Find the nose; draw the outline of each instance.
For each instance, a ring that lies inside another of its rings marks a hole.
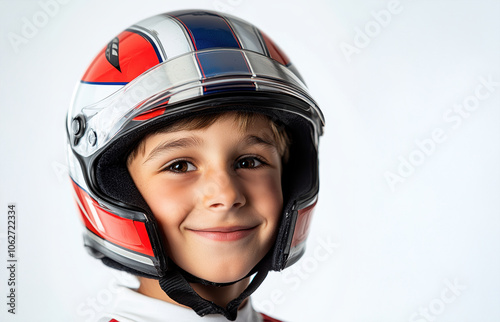
[[[202,200],[204,208],[216,211],[227,211],[239,208],[245,205],[246,201],[245,197],[237,177],[229,171],[225,170],[218,170],[220,171],[212,170],[214,171],[207,172],[203,179],[202,192]]]

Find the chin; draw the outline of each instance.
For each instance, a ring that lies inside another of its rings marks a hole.
[[[189,271],[189,273],[208,281],[218,283],[229,283],[233,282],[238,281],[245,278],[256,264],[248,263],[242,263],[241,260],[239,262],[233,261],[230,263],[221,264],[219,265],[212,263],[207,264],[202,270]]]

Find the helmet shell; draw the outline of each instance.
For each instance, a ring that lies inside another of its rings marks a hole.
[[[78,86],[67,116],[68,160],[74,195],[85,228],[84,241],[92,255],[102,259],[106,264],[142,275],[160,277],[165,274],[168,264],[163,237],[154,216],[136,188],[126,168],[124,161],[132,146],[150,131],[185,116],[233,110],[245,110],[264,114],[281,123],[291,132],[293,142],[290,148],[290,161],[284,168],[285,203],[279,231],[271,256],[271,269],[280,270],[292,264],[302,255],[319,187],[317,149],[324,122],[322,113],[310,95],[299,74],[288,58],[269,37],[254,26],[236,17],[204,10],[186,10],[157,15],[134,24],[112,39],[97,55],[84,74]]]

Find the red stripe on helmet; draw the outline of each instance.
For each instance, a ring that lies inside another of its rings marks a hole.
[[[129,250],[154,257],[154,253],[151,244],[146,228],[145,223],[120,217],[105,210],[86,192],[74,182],[71,182],[76,193],[77,201],[82,219],[86,227],[95,234],[105,240]]]
[[[313,213],[314,208],[317,202],[317,199],[313,204],[303,209],[298,209],[298,216],[295,227],[292,241],[291,246],[292,248],[301,243],[305,241],[307,237],[309,232],[309,228]]]
[[[261,32],[264,41],[270,55],[270,57],[277,61],[286,66],[290,64],[290,61],[288,57],[265,33]]]
[[[160,108],[158,109],[157,109],[143,113],[139,115],[132,120],[136,121],[141,121],[148,120],[163,114],[165,112],[166,108]]]
[[[82,78],[82,81],[93,83],[128,83],[147,70],[160,63],[156,52],[152,44],[142,36],[136,33],[129,31],[124,31],[118,35],[118,41],[115,47],[110,48],[109,45],[102,49],[101,51],[90,65]],[[106,51],[107,49],[117,55],[118,63],[114,62],[112,63],[110,59],[106,57]]]

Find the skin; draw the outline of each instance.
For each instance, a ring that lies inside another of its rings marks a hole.
[[[151,135],[145,139],[144,153],[139,153],[127,166],[136,185],[153,212],[164,233],[168,255],[178,265],[189,273],[209,281],[221,283],[231,282],[244,278],[269,250],[274,241],[283,204],[281,185],[281,160],[267,119],[257,118],[244,130],[240,129],[233,114],[229,113],[207,128],[196,130],[183,130]],[[224,306],[242,292],[249,282],[247,278],[232,285],[223,287],[204,286],[199,284],[192,285],[199,295],[220,305]],[[148,296],[172,302],[161,289],[157,281],[141,277],[139,292]]]

